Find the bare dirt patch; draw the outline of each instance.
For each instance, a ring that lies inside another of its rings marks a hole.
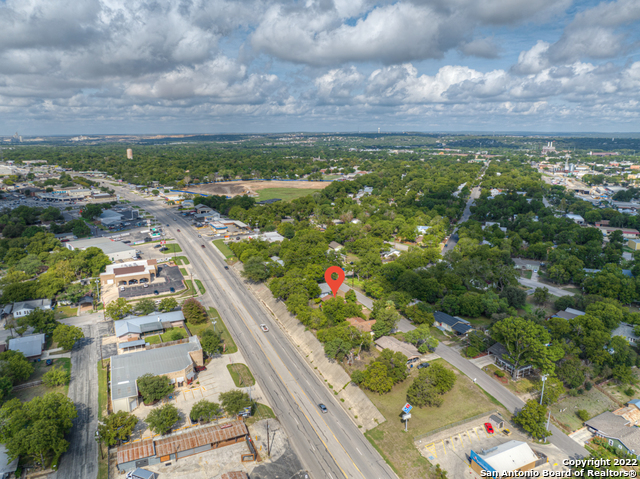
[[[239,181],[237,182],[227,182],[194,186],[189,186],[189,191],[210,195],[220,195],[233,196],[256,193],[261,190],[266,189],[278,188],[299,189],[323,189],[331,183],[327,182],[307,181]]]

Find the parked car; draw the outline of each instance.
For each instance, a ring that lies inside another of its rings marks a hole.
[[[265,324],[260,324],[260,328],[265,332],[268,332],[269,330],[268,326]]]
[[[226,270],[229,270],[229,267],[228,266],[224,266],[225,271]]]
[[[159,295],[159,294],[158,290],[154,290],[154,295]]]
[[[494,430],[492,425],[489,423],[484,423],[484,427],[485,427],[487,433],[490,434],[494,434]]]
[[[205,248],[205,245],[203,244],[200,246],[203,248]]]
[[[505,428],[504,427],[501,431],[505,436],[509,436],[511,435],[511,431],[509,429]]]
[[[201,235],[199,233],[198,237],[201,238]]]
[[[318,406],[322,413],[327,413],[328,411],[327,407],[323,404],[321,402]]]
[[[173,292],[171,293],[175,292],[175,288],[174,287],[170,287],[170,292]]]
[[[416,368],[420,369],[425,368],[430,366],[431,365],[427,362],[424,362],[417,366],[419,367]]]
[[[124,291],[125,289],[124,285],[123,287],[122,285],[120,288],[120,291]]]

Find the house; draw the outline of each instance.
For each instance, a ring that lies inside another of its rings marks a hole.
[[[579,215],[575,214],[566,214],[565,217],[572,220],[578,224],[580,225],[584,225],[585,223],[585,221],[583,217]]]
[[[376,320],[365,320],[359,317],[352,317],[350,318],[346,318],[346,320],[349,324],[362,332],[367,332],[372,333],[372,327],[376,322]]]
[[[115,328],[115,334],[119,341],[133,341],[142,339],[145,336],[164,332],[164,330],[176,327],[183,327],[185,319],[184,314],[180,311],[174,311],[166,313],[157,313],[145,316],[129,316],[114,322]]]
[[[137,442],[131,442],[117,448],[117,468],[122,473],[142,467],[168,462],[174,462],[182,458],[199,453],[237,443],[247,441],[250,451],[253,446],[247,427],[242,420],[236,420],[219,425],[198,426],[171,435],[145,439]]]
[[[334,241],[333,241],[329,243],[329,248],[334,251],[338,251],[344,248],[343,247],[341,244],[340,244]]]
[[[431,227],[432,226],[417,226],[416,228],[418,232],[420,235],[424,235]]]
[[[194,201],[189,199],[182,201],[182,206],[186,208],[194,208]]]
[[[607,237],[608,236],[615,231],[621,231],[624,239],[637,239],[640,234],[638,230],[630,228],[626,228],[604,227],[597,227],[602,232],[603,236]]]
[[[173,384],[177,384],[180,388],[185,381],[189,382],[195,377],[194,365],[203,366],[203,351],[197,336],[192,336],[187,340],[156,345],[148,345],[150,349],[111,357],[111,398],[114,412],[124,411],[129,412],[135,409],[138,405],[138,396],[137,379],[145,374],[162,375],[167,376]]]
[[[268,232],[266,233],[262,233],[264,234],[258,236],[258,239],[269,242],[279,242],[284,240],[285,239],[283,236],[276,232]]]
[[[8,348],[9,350],[22,352],[27,359],[31,360],[35,360],[40,358],[42,354],[43,346],[45,343],[45,334],[36,334],[34,335],[24,336],[12,339],[9,339]]]
[[[13,304],[8,304],[6,305],[0,309],[0,319],[4,319],[5,318],[11,314],[13,308]]]
[[[511,475],[518,471],[528,471],[536,467],[548,462],[546,455],[533,451],[527,443],[520,441],[512,440],[491,449],[477,453],[471,450],[469,454],[469,458],[471,463],[471,468],[481,476],[499,477],[503,475]],[[482,471],[487,471],[493,474],[484,473]],[[494,472],[498,476],[493,476]]]
[[[44,310],[52,310],[52,301],[49,299],[37,299],[35,300],[30,300],[19,302],[13,303],[12,313],[15,318],[22,317],[26,316],[31,313],[37,309]]]
[[[317,297],[322,298],[325,296],[330,295],[333,297],[333,293],[331,287],[325,282],[317,284],[320,288],[321,292],[319,296]]]
[[[586,428],[596,436],[603,438],[607,441],[609,445],[634,456],[640,459],[640,429],[636,427],[625,417],[614,412],[607,411],[585,422]]]
[[[629,324],[622,321],[617,328],[613,330],[611,334],[613,338],[613,336],[619,336],[625,338],[629,343],[633,343],[637,342],[640,338],[635,335],[634,329],[635,329],[634,325]]]
[[[510,361],[508,351],[505,346],[500,343],[496,343],[488,349],[489,355],[495,357],[495,364],[505,370],[513,377],[518,378],[523,377],[532,373],[533,369],[531,365],[520,366],[516,371],[514,366]]]
[[[495,222],[485,222],[485,225],[482,226],[482,230],[485,230],[486,227],[490,227],[496,225],[498,226],[500,230],[506,233],[507,232],[507,228],[505,227],[501,227],[499,223]]]
[[[585,315],[585,313],[581,311],[571,308],[566,308],[565,311],[560,311],[553,315],[552,317],[557,317],[562,318],[568,320],[570,320],[578,316]]]
[[[627,246],[631,249],[635,251],[640,250],[640,241],[630,239],[627,244]]]
[[[401,253],[402,252],[394,248],[390,248],[389,250],[381,253],[381,259],[386,260],[392,260],[399,256],[400,256]]]
[[[468,332],[474,329],[468,321],[458,317],[453,317],[446,313],[437,311],[433,313],[435,321],[434,325],[439,329],[450,332],[454,332],[460,336],[464,336],[468,334]]]
[[[277,256],[273,256],[269,258],[275,262],[284,267],[285,265],[284,261],[282,260]]]
[[[419,359],[421,355],[416,347],[410,344],[400,341],[394,337],[387,336],[383,336],[375,341],[376,347],[381,351],[385,349],[389,349],[395,352],[399,352],[405,355],[409,361],[413,362],[414,360]]]
[[[68,249],[72,251],[77,249],[82,250],[92,247],[96,247],[102,251],[112,262],[130,260],[138,258],[136,249],[120,241],[114,241],[104,238],[91,238],[75,241],[68,242],[64,244]]]
[[[100,274],[100,281],[102,286],[112,285],[121,286],[144,283],[148,283],[154,280],[158,273],[157,259],[150,259],[148,260],[130,261],[125,263],[111,264],[106,266],[106,271]]]

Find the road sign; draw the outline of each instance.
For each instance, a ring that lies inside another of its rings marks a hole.
[[[407,413],[411,412],[409,411],[414,407],[407,403],[406,403],[404,407],[402,409],[403,412]]]
[[[403,414],[402,419],[402,420],[406,420],[405,421],[409,419],[410,417],[411,419],[411,414],[409,413],[405,413],[407,414]]]

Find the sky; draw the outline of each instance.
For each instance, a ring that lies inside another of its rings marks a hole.
[[[376,131],[438,131],[639,132],[640,126],[640,1],[502,0],[409,0],[387,1],[349,0],[0,0],[0,135],[36,135]]]

